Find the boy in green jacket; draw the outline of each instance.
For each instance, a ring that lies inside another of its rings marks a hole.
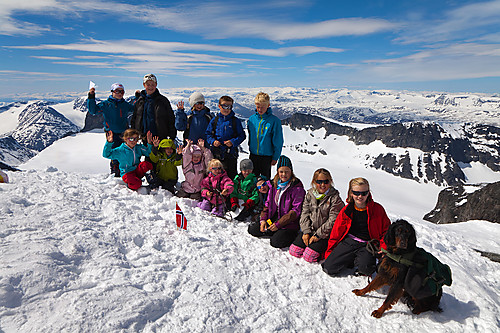
[[[235,218],[239,221],[244,221],[250,216],[254,206],[258,201],[259,196],[256,185],[257,181],[257,177],[253,173],[253,162],[249,159],[245,159],[240,162],[240,172],[234,179],[234,189],[230,197],[231,205],[231,210],[234,211],[239,207],[239,199],[244,200],[242,212]]]
[[[182,165],[182,146],[178,147],[176,153],[176,147],[174,141],[170,139],[163,139],[158,146],[153,147],[152,151],[149,156],[151,160],[155,165],[155,174],[152,181],[151,187],[156,188],[160,186],[174,194],[175,194],[175,189],[178,179],[178,172],[177,167]]]

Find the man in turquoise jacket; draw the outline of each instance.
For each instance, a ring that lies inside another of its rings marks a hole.
[[[281,122],[278,117],[272,114],[270,106],[270,98],[268,94],[259,91],[255,99],[256,109],[256,113],[249,118],[247,127],[248,129],[250,156],[254,166],[254,174],[257,176],[262,175],[270,179],[271,177],[271,166],[276,164],[281,154],[282,148],[284,142]]]

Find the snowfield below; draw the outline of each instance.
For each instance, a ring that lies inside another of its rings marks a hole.
[[[423,221],[421,217],[434,206],[440,188],[432,184],[423,184],[395,177],[382,171],[365,168],[362,162],[363,154],[340,137],[322,146],[328,155],[300,153],[293,149],[295,142],[313,141],[321,133],[309,138],[285,128],[286,146],[284,153],[294,161],[294,171],[308,189],[313,170],[324,166],[332,172],[336,186],[344,200],[349,178],[363,176],[370,180],[375,200],[385,207],[391,220],[406,218],[415,226],[420,245],[452,268],[453,285],[445,288],[441,304],[444,312],[413,315],[405,304],[398,303],[380,319],[371,318],[370,313],[382,304],[387,288],[363,297],[356,297],[350,290],[366,286],[367,279],[346,274],[333,278],[325,274],[319,266],[290,256],[287,251],[271,248],[267,239],[257,239],[247,234],[247,223],[231,222],[214,217],[196,208],[192,200],[173,198],[169,192],[160,189],[155,195],[141,195],[127,189],[122,181],[108,175],[108,161],[101,157],[104,138],[103,133],[85,133],[59,140],[21,168],[27,171],[9,173],[10,183],[0,185],[0,332],[388,332],[498,332],[500,328],[500,265],[483,257],[473,249],[500,253],[500,225],[481,221],[450,225],[436,225]],[[176,200],[188,219],[188,231],[176,231],[175,216]],[[488,177],[498,179],[498,173],[490,173]]]

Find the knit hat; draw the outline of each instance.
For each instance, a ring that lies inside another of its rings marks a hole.
[[[240,170],[252,170],[254,169],[253,162],[249,159],[243,159],[240,163]]]
[[[290,159],[284,155],[281,155],[277,163],[277,169],[278,169],[283,166],[289,167],[292,171],[293,170],[292,163]]]
[[[167,147],[175,149],[175,144],[173,140],[169,139],[164,139],[160,142],[159,147],[160,148],[167,148]]]
[[[111,86],[111,91],[113,91],[120,88],[124,90],[125,90],[123,85],[119,83],[113,83]]]
[[[204,97],[201,93],[197,92],[194,92],[189,98],[189,103],[192,108],[196,103],[201,102],[205,103],[205,99]]]
[[[196,145],[191,145],[191,151],[192,155],[203,155],[203,153],[200,147]]]
[[[145,83],[150,80],[155,82],[156,84],[157,80],[157,79],[155,75],[153,74],[146,74],[143,79],[143,83]]]

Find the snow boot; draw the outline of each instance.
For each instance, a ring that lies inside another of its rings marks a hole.
[[[235,219],[238,221],[245,221],[249,216],[250,218],[251,213],[249,209],[244,208]]]
[[[146,172],[145,176],[150,188],[153,189],[158,188],[160,184],[159,185],[159,180],[153,170],[149,170],[151,171]]]

